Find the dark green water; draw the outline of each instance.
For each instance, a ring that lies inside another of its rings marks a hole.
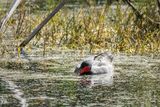
[[[47,66],[51,68],[47,71],[40,71],[22,70],[4,69],[0,69],[0,107],[61,107],[160,107],[160,59],[148,57],[140,56],[133,56],[117,55],[114,60],[115,72],[113,80],[114,81],[106,80],[102,77],[101,78],[97,77],[92,77],[88,76],[82,77],[76,76],[73,72],[74,67],[75,63],[67,62],[66,65]],[[94,78],[97,78],[105,81],[101,81],[97,84],[92,83]]]

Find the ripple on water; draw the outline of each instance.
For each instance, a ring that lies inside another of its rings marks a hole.
[[[7,72],[0,70],[1,74],[0,75],[4,77],[8,77],[18,88],[23,91],[23,95],[20,95],[24,98],[26,98],[26,101],[29,107],[37,107],[42,106],[46,107],[61,106],[100,106],[104,107],[109,106],[107,107],[128,106],[147,106],[160,107],[160,71],[160,59],[154,59],[146,57],[136,56],[116,56],[114,60],[115,68],[115,74],[113,78],[106,78],[106,76],[87,76],[81,77],[73,75],[73,67],[75,63],[71,63],[70,67],[65,72],[64,69],[57,70],[59,69],[54,70],[54,66],[50,71],[40,72],[36,72],[20,71],[16,70],[11,73],[10,70]],[[21,105],[18,100],[14,99],[12,95],[14,92],[7,89],[7,82],[3,82],[0,86],[0,92],[2,92],[0,99],[3,99],[4,103],[8,104],[15,101],[18,105]],[[11,101],[8,100],[10,95]],[[70,64],[69,62],[66,64]]]

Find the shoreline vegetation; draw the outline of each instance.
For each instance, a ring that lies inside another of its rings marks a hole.
[[[70,4],[65,5],[49,22],[22,50],[18,47],[22,42],[46,17],[56,6],[61,0],[23,0],[12,16],[2,28],[0,24],[0,107],[71,107],[89,106],[94,107],[98,106],[117,107],[121,106],[126,107],[160,107],[160,80],[160,35],[159,24],[160,18],[159,9],[156,0],[70,0]],[[78,64],[93,55],[105,51],[111,51],[114,57],[113,61],[114,69],[114,74],[113,79],[110,80],[106,74],[82,76],[78,76],[73,72]],[[0,0],[0,23],[1,20],[9,9],[12,0]],[[102,1],[107,1],[109,2],[103,4]],[[1,2],[7,2],[4,6]],[[91,1],[95,1],[95,4],[90,3]],[[21,50],[22,55],[19,55]],[[109,1],[114,1],[113,3]]]
[[[123,1],[123,0],[109,5],[108,4],[96,5],[92,4],[84,7],[83,3],[77,7],[73,4],[73,8],[68,5],[63,8],[56,16],[52,18],[49,22],[36,36],[26,47],[25,50],[28,52],[35,49],[42,49],[43,55],[52,48],[68,49],[81,50],[89,50],[90,53],[94,53],[100,51],[108,50],[114,53],[124,53],[132,55],[136,54],[143,55],[148,55],[152,54],[159,57],[160,49],[160,23],[160,15],[158,12],[158,7],[156,1],[150,0],[140,3],[135,2],[131,2],[131,6]],[[57,3],[53,5],[48,5],[43,9],[41,9],[42,5],[44,6],[44,4],[39,5],[38,3],[27,2],[21,4],[16,11],[13,16],[8,22],[3,31],[4,32],[0,32],[0,56],[6,56],[6,54],[11,54],[15,53],[17,47],[43,19],[49,14]],[[3,9],[0,9],[0,18],[1,20],[6,11],[3,11]]]

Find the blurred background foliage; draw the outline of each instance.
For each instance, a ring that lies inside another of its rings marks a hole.
[[[64,8],[42,29],[26,48],[28,50],[32,50],[34,46],[34,48],[43,48],[44,52],[56,47],[60,48],[82,50],[88,50],[93,53],[100,50],[108,50],[117,53],[122,52],[130,54],[152,54],[159,55],[160,49],[160,23],[160,14],[158,11],[159,9],[156,0],[128,0],[133,4],[140,14],[139,17],[134,10],[123,0],[68,0]],[[6,26],[4,32],[0,34],[1,55],[8,53],[12,53],[15,49],[30,33],[55,7],[62,0],[24,0],[18,8],[14,15],[9,21]],[[11,1],[7,0],[6,2],[2,0],[0,2],[0,18],[1,20],[11,4]],[[13,41],[8,43],[8,38],[10,38],[9,41]],[[7,48],[12,46],[12,48]]]

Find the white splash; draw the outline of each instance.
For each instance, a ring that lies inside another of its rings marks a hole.
[[[91,83],[90,82],[90,87],[97,86],[98,85],[102,85],[111,86],[113,83],[113,75],[103,74],[99,75],[92,75],[90,79],[89,79]]]

